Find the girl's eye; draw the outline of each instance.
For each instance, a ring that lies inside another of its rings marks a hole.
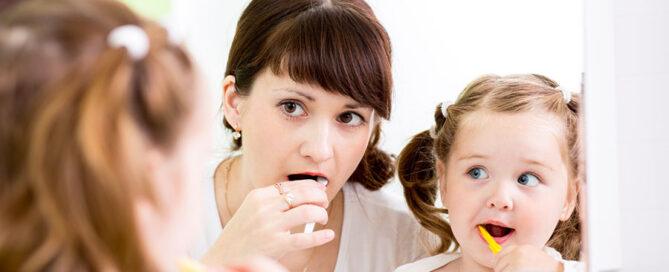
[[[540,181],[539,180],[535,175],[531,174],[523,174],[517,179],[518,183],[523,185],[530,186],[534,186],[538,185]]]
[[[342,114],[337,118],[339,120],[338,121],[351,126],[357,126],[361,124],[364,121],[361,116],[355,113],[351,112],[347,112]]]
[[[488,178],[488,175],[486,171],[481,168],[473,168],[475,169],[471,169],[468,173],[472,178],[477,179],[483,179]]]
[[[285,113],[291,116],[302,116],[304,113],[304,109],[298,104],[294,102],[284,102],[280,104],[282,108]]]

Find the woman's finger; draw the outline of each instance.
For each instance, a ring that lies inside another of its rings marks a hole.
[[[298,250],[310,248],[319,246],[329,242],[333,240],[335,235],[333,230],[329,229],[324,229],[309,233],[298,233],[292,234],[288,236],[287,244],[291,250]]]
[[[325,191],[326,186],[313,180],[297,180],[293,181],[288,181],[280,182],[275,185],[269,186],[278,192],[279,188],[284,193],[291,192],[298,188],[309,188],[318,189],[322,191]]]
[[[278,222],[278,227],[283,231],[287,231],[293,228],[307,223],[314,222],[324,225],[328,222],[328,215],[326,210],[322,207],[309,204],[305,204],[294,208],[287,211],[280,217],[280,222]]]
[[[319,206],[324,208],[328,207],[329,203],[327,195],[324,191],[318,189],[310,188],[296,188],[294,191],[288,192],[281,195],[272,198],[276,199],[275,204],[278,209],[283,212],[302,205],[309,204]]]

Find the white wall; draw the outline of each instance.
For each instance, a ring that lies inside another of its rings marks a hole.
[[[578,0],[559,1],[510,0],[506,1],[484,0],[459,1],[395,0],[369,0],[370,4],[389,33],[393,47],[393,69],[395,85],[394,107],[391,120],[384,125],[383,149],[398,154],[411,136],[432,126],[433,108],[442,100],[455,100],[457,95],[470,81],[483,74],[540,73],[551,77],[570,90],[579,92],[582,69],[582,3]],[[234,33],[236,21],[248,1],[186,0],[173,0],[173,15],[181,22],[186,34],[188,45],[204,71],[211,90],[217,95],[211,106],[218,106],[220,98],[220,87],[228,52]],[[218,153],[210,164],[214,164],[225,154],[224,149],[230,138],[217,127]],[[401,189],[398,184],[394,184],[388,189],[399,193]]]
[[[669,224],[669,203],[665,194],[669,191],[669,181],[663,170],[669,163],[669,159],[666,154],[669,150],[669,107],[665,106],[669,97],[669,3],[662,0],[644,0],[640,1],[620,0],[612,1],[586,0],[586,27],[590,25],[601,32],[586,32],[586,84],[585,88],[587,123],[586,134],[598,134],[600,138],[590,137],[587,147],[591,156],[603,157],[607,154],[617,154],[611,159],[606,160],[607,166],[588,157],[588,164],[599,164],[588,168],[588,195],[591,203],[604,200],[597,204],[589,206],[589,243],[591,259],[590,265],[591,271],[667,271],[664,259],[669,238],[664,228]],[[608,75],[589,80],[591,73],[602,75],[602,71]],[[603,50],[609,52],[590,59],[590,53],[599,54]],[[596,87],[611,87],[607,91]],[[613,126],[601,126],[602,122]]]

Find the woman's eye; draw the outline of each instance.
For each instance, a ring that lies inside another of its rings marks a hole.
[[[534,186],[538,185],[540,181],[539,180],[535,175],[531,174],[523,174],[517,179],[518,183],[523,185],[530,186]]]
[[[483,179],[488,178],[488,175],[486,171],[481,168],[473,168],[475,169],[471,169],[468,173],[472,178],[477,179]]]
[[[285,102],[280,105],[285,113],[291,116],[300,116],[304,114],[304,111],[302,107],[298,104],[294,102]]]
[[[363,119],[358,114],[350,112],[347,112],[342,114],[338,117],[338,121],[346,124],[351,126],[355,126],[360,125],[363,121]]]

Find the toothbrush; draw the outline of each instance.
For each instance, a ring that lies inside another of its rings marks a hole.
[[[479,230],[484,238],[488,244],[489,248],[492,250],[495,255],[500,251],[502,250],[502,248],[492,237],[483,226],[479,225],[478,226]]]
[[[196,260],[186,257],[182,257],[178,262],[178,266],[181,271],[186,272],[205,272],[207,269],[205,265]]]
[[[315,224],[314,222],[310,222],[310,223],[305,224],[304,233],[309,233],[313,232],[314,226],[315,228]],[[328,181],[326,178],[318,176],[316,181],[319,183],[320,183],[327,186],[328,182]]]

